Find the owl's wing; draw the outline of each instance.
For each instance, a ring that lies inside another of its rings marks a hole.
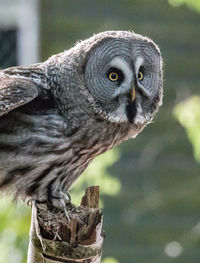
[[[30,80],[22,78],[14,77],[9,77],[5,75],[1,76],[0,77],[0,116],[1,116],[16,108],[28,103],[38,96],[38,87],[35,83]]]

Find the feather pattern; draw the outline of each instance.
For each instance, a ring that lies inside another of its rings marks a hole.
[[[0,71],[0,189],[13,193],[24,198],[31,198],[39,201],[50,202],[54,198],[62,198],[61,193],[67,191],[71,185],[80,175],[95,157],[119,144],[124,140],[135,137],[153,118],[162,102],[162,59],[158,47],[149,39],[131,32],[121,31],[110,31],[101,33],[79,43],[69,50],[50,57],[47,61],[26,67],[14,67]],[[121,71],[122,81],[114,83],[108,80],[107,73],[110,67]],[[139,83],[136,73],[142,65],[145,69],[145,76],[143,81]],[[136,93],[135,100],[132,102],[131,95],[134,87]]]

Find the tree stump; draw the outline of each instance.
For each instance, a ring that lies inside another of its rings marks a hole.
[[[94,186],[86,189],[85,195],[83,196],[80,207],[72,205],[70,209],[67,210],[68,216],[61,210],[54,208],[50,211],[48,209],[46,204],[32,204],[32,215],[30,233],[28,255],[28,263],[59,263],[63,262],[68,263],[101,263],[101,257],[103,240],[102,225],[103,219],[101,211],[99,209],[99,186]]]

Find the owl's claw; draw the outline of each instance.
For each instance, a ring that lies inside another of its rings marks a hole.
[[[51,194],[53,193],[49,191],[49,194],[48,192],[46,200],[36,200],[36,203],[46,203],[48,208],[50,211],[56,208],[63,211],[65,214],[68,220],[70,220],[69,215],[67,211],[67,210],[71,210],[73,207],[73,205],[71,203],[71,197],[69,193],[68,192],[64,193],[61,191],[57,194]]]
[[[66,207],[64,199],[61,199],[60,201],[63,207],[63,210],[69,222],[70,219],[66,208]],[[71,203],[70,202],[70,204],[71,204]]]
[[[67,207],[69,207],[67,208],[72,209],[73,207],[71,203],[71,197],[69,193],[67,191],[66,193],[60,192],[61,197],[60,200],[61,205],[62,203],[63,210],[69,222],[70,219],[66,208]]]

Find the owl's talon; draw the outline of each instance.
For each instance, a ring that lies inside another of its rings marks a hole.
[[[67,192],[63,193],[65,192],[60,191],[59,193],[55,195],[55,192],[53,195],[50,191],[49,194],[47,196],[47,201],[46,201],[48,209],[51,211],[54,207],[58,209],[63,211],[65,214],[68,220],[70,220],[67,210],[71,210],[73,207],[73,205],[71,203],[71,197],[69,193]]]

